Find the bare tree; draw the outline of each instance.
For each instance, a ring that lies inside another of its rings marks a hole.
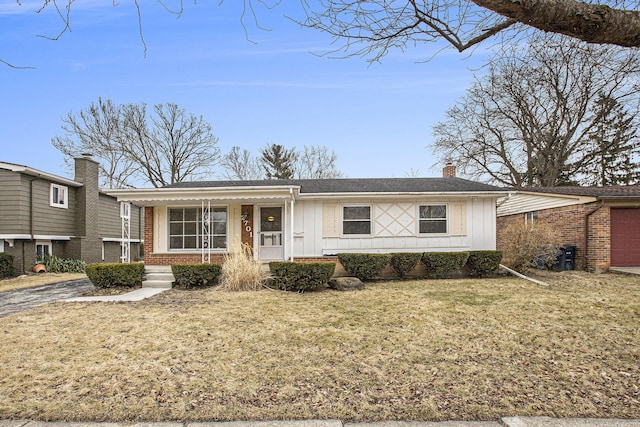
[[[63,136],[55,136],[52,140],[52,145],[64,154],[64,159],[68,169],[72,168],[73,158],[83,153],[90,153],[100,164],[101,185],[108,188],[127,187],[139,169],[138,165],[130,158],[122,148],[123,126],[120,108],[110,100],[103,101],[100,97],[96,103],[92,103],[87,109],[81,111],[77,114],[69,113],[62,121]]]
[[[575,0],[374,0],[367,1],[348,0],[320,0],[320,6],[305,4],[307,17],[303,25],[323,31],[334,37],[334,42],[348,55],[368,57],[370,61],[378,61],[393,48],[404,49],[421,43],[444,42],[461,52],[499,34],[509,37],[532,28],[546,32],[561,34],[592,43],[636,47],[640,46],[640,14],[637,0],[602,0],[602,5],[596,0],[586,2]]]
[[[68,126],[62,126],[66,136],[53,138],[53,145],[70,158],[82,152],[93,153],[103,166],[106,178],[105,184],[111,188],[131,186],[135,179],[159,187],[187,180],[194,180],[211,175],[219,159],[218,139],[211,133],[211,126],[203,117],[191,114],[171,103],[154,105],[154,114],[149,118],[145,103],[135,104],[115,105],[110,101],[99,100],[98,105],[93,104],[86,110],[74,115],[70,113],[65,122]]]
[[[295,177],[301,179],[317,179],[340,178],[345,175],[337,169],[337,155],[334,151],[330,151],[326,146],[311,146],[304,145],[302,151],[297,153],[294,167],[295,171]]]
[[[258,180],[264,178],[264,172],[261,166],[255,157],[253,157],[249,151],[234,145],[229,153],[224,156],[221,161],[222,171],[223,178],[230,180]]]
[[[596,147],[591,141],[590,135],[606,115],[595,105],[603,96],[625,106],[635,118],[638,112],[636,84],[640,67],[640,55],[634,51],[620,52],[619,48],[590,45],[569,39],[544,37],[536,41],[526,50],[512,52],[491,62],[487,75],[479,78],[456,105],[447,111],[447,119],[434,126],[435,142],[432,146],[434,154],[444,161],[452,161],[458,165],[462,173],[477,179],[487,178],[496,183],[513,186],[551,186],[579,182],[592,161],[600,154],[611,149],[610,143],[603,143]]]

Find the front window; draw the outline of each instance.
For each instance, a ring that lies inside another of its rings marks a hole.
[[[206,249],[209,236],[203,234],[203,226],[202,221],[203,217],[201,208],[169,208],[169,248],[175,250],[200,249]],[[210,208],[209,223],[209,231],[211,235],[211,249],[226,249],[227,245],[227,210],[223,207]]]
[[[55,207],[64,208],[68,208],[68,189],[67,187],[51,183],[50,188],[50,206]]]
[[[343,234],[347,235],[371,235],[371,206],[343,206]]]
[[[447,205],[421,205],[419,208],[419,232],[422,234],[447,234]]]

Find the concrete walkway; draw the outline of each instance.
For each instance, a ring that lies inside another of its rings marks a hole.
[[[170,290],[167,288],[140,288],[125,294],[108,296],[99,296],[77,297],[62,300],[65,302],[84,302],[99,301],[104,302],[127,301],[139,301],[151,297],[167,290]]]
[[[509,417],[494,421],[459,421],[425,422],[388,421],[368,423],[343,423],[339,420],[311,420],[289,421],[244,421],[222,422],[195,422],[117,423],[76,422],[46,422],[23,420],[0,420],[0,427],[640,427],[640,420],[612,419],[531,417]]]
[[[640,267],[610,267],[610,271],[628,274],[636,275],[640,275]]]

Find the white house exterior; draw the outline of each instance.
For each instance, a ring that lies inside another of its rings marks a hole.
[[[121,202],[131,202],[145,207],[145,264],[162,265],[178,263],[222,262],[224,254],[242,242],[253,248],[255,257],[263,261],[282,260],[313,260],[345,252],[374,253],[485,250],[496,249],[496,200],[508,193],[503,189],[454,177],[440,178],[338,179],[185,182],[157,189],[132,189],[107,191]]]

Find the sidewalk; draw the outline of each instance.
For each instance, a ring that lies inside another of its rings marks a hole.
[[[193,422],[119,423],[78,422],[46,422],[23,420],[0,420],[0,427],[640,427],[640,420],[589,418],[562,418],[540,417],[516,417],[503,418],[495,421],[457,421],[423,422],[388,421],[368,423],[343,423],[339,420],[257,421],[209,422]]]

